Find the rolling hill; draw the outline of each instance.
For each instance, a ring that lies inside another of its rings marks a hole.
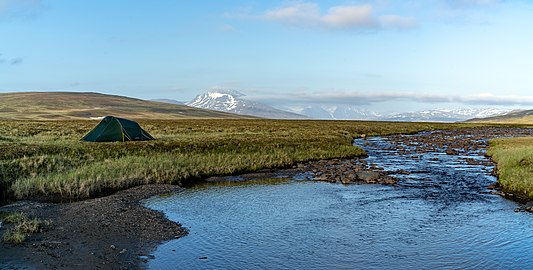
[[[495,123],[518,124],[533,124],[533,110],[521,110],[519,111],[514,111],[503,115],[491,117],[483,118],[476,118],[468,120],[467,122],[486,123]]]
[[[57,120],[80,119],[93,119],[107,115],[137,119],[171,119],[194,118],[253,118],[224,112],[189,107],[189,106],[165,103],[161,102],[149,101],[121,96],[87,92],[83,93],[79,92],[20,92],[16,93],[0,93],[0,120]]]

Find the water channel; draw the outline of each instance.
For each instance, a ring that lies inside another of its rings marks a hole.
[[[476,150],[456,155],[447,155],[442,151],[420,154],[416,153],[398,154],[396,143],[384,138],[355,141],[369,153],[368,161],[388,170],[409,171],[411,174],[398,174],[399,184],[392,186],[360,184],[344,185],[304,180],[300,178],[266,179],[248,182],[198,185],[168,197],[156,197],[145,201],[148,207],[162,211],[170,218],[189,228],[189,235],[163,244],[154,252],[149,264],[150,269],[412,269],[446,268],[451,269],[533,269],[533,214],[513,211],[518,204],[490,193],[485,188],[496,180],[490,173],[493,168],[486,164],[467,164],[466,158],[482,161],[486,158]]]

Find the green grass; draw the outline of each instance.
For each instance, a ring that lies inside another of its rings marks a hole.
[[[86,198],[107,192],[150,183],[160,183],[181,184],[214,175],[226,175],[254,171],[267,168],[283,167],[304,161],[335,158],[345,158],[363,155],[364,151],[351,145],[353,138],[363,134],[372,135],[403,134],[426,130],[456,128],[471,126],[476,124],[401,123],[342,121],[315,121],[208,119],[187,119],[183,120],[144,120],[139,123],[158,140],[153,141],[117,143],[89,143],[78,140],[96,125],[98,121],[0,121],[0,182],[4,196],[17,199],[52,196],[62,198]]]
[[[518,195],[522,197],[533,198],[533,137],[525,137],[521,138],[495,139],[490,142],[490,147],[488,153],[497,164],[497,173],[499,177],[498,181],[504,191]]]
[[[18,245],[23,243],[27,236],[40,231],[42,226],[43,226],[44,222],[36,218],[29,219],[25,214],[18,212],[13,212],[9,213],[0,213],[0,220],[7,224],[11,224],[10,228],[6,229],[2,237],[2,240],[7,243],[17,244]]]

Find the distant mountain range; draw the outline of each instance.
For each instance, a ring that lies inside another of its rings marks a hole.
[[[179,105],[183,105],[186,103],[184,102],[171,99],[151,99],[153,100],[149,100],[151,101],[167,103]]]
[[[415,112],[410,112],[395,114],[383,118],[383,120],[392,121],[425,122],[452,122],[465,121],[474,118],[482,118],[506,114],[512,110],[491,108],[477,109],[464,109],[445,109],[427,110]]]
[[[359,108],[355,106],[323,106],[319,105],[284,107],[281,109],[258,102],[245,99],[243,94],[238,91],[225,91],[210,91],[198,96],[193,100],[185,104],[189,106],[207,109],[261,117],[265,118],[290,119],[300,119],[307,118],[312,119],[335,120],[366,120],[389,121],[422,122],[453,122],[464,121],[474,118],[482,118],[506,114],[512,110],[491,108],[475,109],[439,109],[390,114],[383,114]]]
[[[242,93],[234,91],[209,91],[196,97],[196,98],[182,106],[179,101],[168,99],[159,99],[150,101],[121,96],[87,92],[25,92],[0,94],[0,120],[7,119],[47,120],[58,119],[93,119],[108,115],[137,119],[170,119],[193,118],[246,118],[251,116],[275,119],[317,119],[340,120],[415,121],[440,122],[455,122],[459,121],[509,123],[533,123],[533,110],[525,111],[512,111],[492,108],[480,109],[461,109],[453,110],[449,109],[431,110],[384,115],[372,111],[361,109],[355,106],[297,106],[283,109],[246,99]]]
[[[363,109],[358,108],[355,106],[324,106],[314,105],[315,106],[299,107],[288,108],[292,111],[304,115],[314,119],[331,120],[377,120],[381,119],[381,115],[375,112]]]
[[[464,121],[473,118],[481,118],[504,114],[509,112],[509,110],[491,108],[481,109],[440,109],[411,112],[388,114],[382,114],[364,109],[360,109],[354,106],[309,106],[311,107],[297,108],[292,110],[315,119],[340,120],[368,120],[391,121],[420,122],[428,121],[433,122],[451,122]]]
[[[309,118],[303,115],[274,108],[274,107],[258,102],[248,100],[243,98],[245,95],[237,91],[210,91],[203,94],[199,95],[193,100],[185,104],[192,107],[214,110],[233,113],[243,115],[247,115],[265,118],[278,119],[304,119]]]

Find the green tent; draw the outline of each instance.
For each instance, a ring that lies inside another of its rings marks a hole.
[[[96,142],[134,141],[151,140],[155,140],[151,135],[141,128],[139,124],[133,121],[121,118],[110,116],[106,116],[95,128],[82,138],[83,141]]]

